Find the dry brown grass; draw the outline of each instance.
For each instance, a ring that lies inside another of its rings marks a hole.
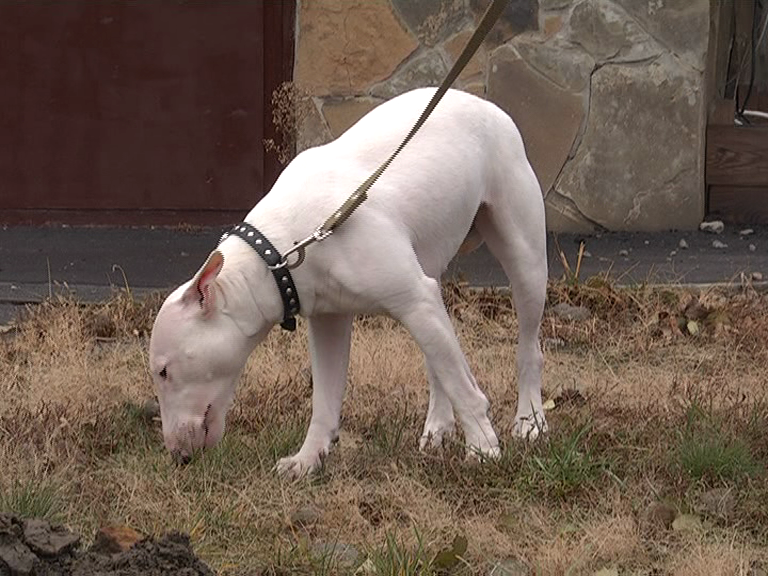
[[[0,339],[0,504],[14,511],[47,514],[88,535],[101,523],[127,523],[150,534],[178,528],[191,534],[198,553],[221,573],[348,573],[354,568],[313,558],[311,548],[317,541],[349,543],[371,555],[393,536],[405,548],[426,550],[428,556],[449,545],[458,533],[469,540],[466,557],[454,572],[487,573],[489,562],[516,557],[537,574],[588,574],[612,566],[624,573],[695,574],[747,574],[757,561],[767,567],[768,501],[764,470],[768,462],[768,407],[765,392],[768,298],[749,289],[701,294],[646,288],[624,291],[595,278],[589,282],[551,285],[549,301],[588,306],[592,319],[570,323],[548,313],[542,330],[546,347],[545,396],[555,401],[549,439],[528,447],[511,439],[515,401],[515,317],[509,297],[497,292],[470,292],[457,286],[446,287],[446,301],[472,368],[491,400],[494,422],[506,449],[501,461],[479,465],[465,462],[459,442],[437,453],[419,454],[416,446],[426,408],[427,391],[421,354],[403,329],[387,318],[362,318],[356,322],[340,444],[316,479],[295,485],[281,483],[270,470],[277,458],[299,447],[310,412],[306,335],[303,327],[294,335],[275,330],[253,354],[244,373],[224,444],[184,468],[174,467],[163,450],[157,423],[144,419],[140,405],[153,394],[146,370],[146,341],[160,297],[136,302],[124,295],[95,308],[64,301],[37,306],[17,328]],[[703,519],[700,531],[675,531],[648,518],[649,506],[661,500]],[[736,496],[728,518],[710,515],[697,504],[702,494],[721,485],[731,488]],[[681,465],[692,446],[707,445],[703,459],[723,446],[720,460],[699,474]],[[291,524],[293,512],[311,506],[317,517],[305,527]]]

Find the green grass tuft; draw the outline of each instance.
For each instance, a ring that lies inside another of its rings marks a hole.
[[[686,427],[680,434],[676,454],[680,466],[692,479],[711,482],[724,481],[737,481],[747,477],[756,477],[761,471],[761,467],[752,455],[749,444],[742,438],[727,433],[718,423],[716,418],[695,405],[688,409]]]
[[[379,549],[374,551],[370,554],[367,573],[377,576],[429,576],[437,573],[437,572],[425,547],[422,536],[416,531],[417,543],[415,547],[409,547],[397,539],[395,535],[389,532],[386,535],[386,543]]]
[[[522,467],[520,473],[520,482],[526,490],[539,495],[546,495],[557,498],[563,499],[594,484],[602,474],[610,469],[610,463],[606,458],[598,456],[589,443],[590,424],[586,423],[572,430],[561,430],[555,431],[534,446],[528,455],[522,459]]]
[[[0,512],[12,513],[21,518],[32,518],[39,517],[54,521],[60,520],[62,512],[62,507],[58,497],[58,490],[50,483],[36,479],[23,481],[15,480],[9,487],[0,491]]]

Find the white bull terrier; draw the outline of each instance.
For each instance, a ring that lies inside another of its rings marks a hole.
[[[371,189],[370,196],[327,240],[307,248],[306,261],[291,272],[302,310],[308,322],[313,384],[312,414],[306,439],[297,454],[278,460],[276,470],[293,479],[316,470],[338,436],[342,400],[346,385],[353,315],[386,312],[407,328],[425,355],[430,395],[420,447],[437,446],[454,430],[454,409],[459,418],[470,454],[499,455],[499,444],[488,415],[489,403],[476,382],[465,359],[441,297],[440,276],[462,245],[472,250],[484,242],[500,262],[510,282],[519,325],[517,360],[519,392],[515,434],[531,438],[545,429],[540,387],[543,360],[538,336],[545,302],[547,270],[544,204],[538,180],[527,159],[522,139],[511,118],[495,105],[467,93],[449,90],[424,126]],[[242,237],[225,238],[192,280],[176,289],[163,304],[156,319],[150,342],[150,367],[159,400],[165,446],[176,458],[187,462],[194,452],[215,445],[222,437],[237,382],[251,351],[285,315],[283,296],[267,263]],[[333,142],[300,153],[282,173],[271,190],[244,219],[283,252],[309,234],[347,198],[399,145],[435,91],[421,88],[381,104]]]

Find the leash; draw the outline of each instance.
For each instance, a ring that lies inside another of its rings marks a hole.
[[[269,266],[271,270],[284,268],[291,270],[304,263],[306,247],[312,244],[327,239],[367,198],[367,192],[423,125],[434,109],[475,53],[505,8],[508,0],[492,0],[475,31],[457,60],[406,137],[390,156],[350,195],[346,201],[309,236],[300,241],[294,243],[294,246],[284,253],[277,265]],[[297,253],[297,260],[292,263],[288,263],[288,256]]]
[[[389,157],[350,195],[348,199],[309,236],[298,242],[294,242],[294,246],[281,255],[261,232],[248,223],[242,222],[223,234],[219,243],[232,235],[239,237],[258,253],[272,273],[284,304],[284,317],[281,326],[285,329],[291,331],[296,327],[295,315],[299,314],[300,306],[299,297],[289,271],[303,263],[308,245],[326,240],[367,198],[367,192],[423,125],[434,109],[480,46],[506,6],[508,0],[492,0],[475,31],[457,60],[406,137]],[[295,262],[289,264],[288,256],[295,253],[297,257]]]

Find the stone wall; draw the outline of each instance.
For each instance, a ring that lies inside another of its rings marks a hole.
[[[710,27],[710,0],[510,0],[504,15],[455,86],[491,100],[508,112],[520,129],[545,194],[549,229],[560,231],[695,229],[704,214],[705,67]],[[308,113],[300,124],[299,149],[325,142],[339,135],[378,103],[416,87],[437,85],[461,51],[489,0],[299,0],[295,84],[311,96]]]

